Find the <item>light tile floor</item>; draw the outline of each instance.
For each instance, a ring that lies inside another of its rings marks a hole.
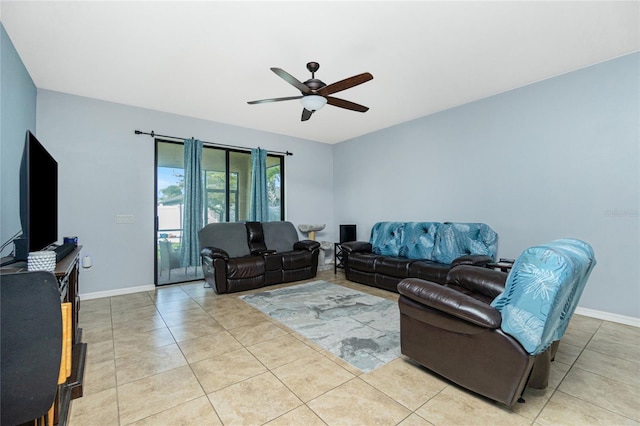
[[[218,296],[201,282],[159,288],[155,291],[84,301],[81,306],[80,323],[88,348],[83,397],[72,401],[69,422],[71,426],[100,425],[400,425],[465,425],[469,424],[506,425],[640,425],[640,329],[578,315],[573,317],[552,367],[549,387],[544,391],[526,390],[526,403],[509,408],[473,394],[436,376],[404,357],[365,374],[241,301],[236,297],[242,293]],[[343,272],[321,271],[315,279],[322,279],[397,301],[396,294],[345,281]]]

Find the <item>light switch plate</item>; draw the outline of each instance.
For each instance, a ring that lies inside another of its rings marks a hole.
[[[134,215],[130,214],[126,215],[122,215],[120,214],[116,216],[116,223],[119,224],[130,224],[134,223]]]

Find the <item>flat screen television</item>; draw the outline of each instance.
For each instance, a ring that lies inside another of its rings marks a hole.
[[[45,249],[58,240],[58,163],[31,132],[27,130],[25,145],[20,173],[20,198],[21,202],[20,211],[23,245],[26,241],[26,253]]]

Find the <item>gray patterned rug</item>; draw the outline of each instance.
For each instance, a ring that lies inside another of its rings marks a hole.
[[[318,344],[364,372],[369,372],[400,356],[399,319],[399,310],[396,302],[323,281],[313,282],[249,295],[239,296],[242,300]]]

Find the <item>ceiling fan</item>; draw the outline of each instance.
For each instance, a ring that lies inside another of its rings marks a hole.
[[[365,112],[370,108],[342,99],[333,97],[328,95],[348,89],[373,79],[373,76],[369,73],[364,73],[327,85],[320,80],[315,78],[315,73],[319,68],[319,63],[315,62],[309,62],[306,66],[312,75],[311,78],[303,83],[285,71],[279,68],[271,68],[272,71],[301,92],[300,96],[283,97],[249,101],[248,104],[256,104],[300,99],[303,106],[301,121],[307,121],[315,111],[319,110],[326,104],[342,108],[360,112]]]

